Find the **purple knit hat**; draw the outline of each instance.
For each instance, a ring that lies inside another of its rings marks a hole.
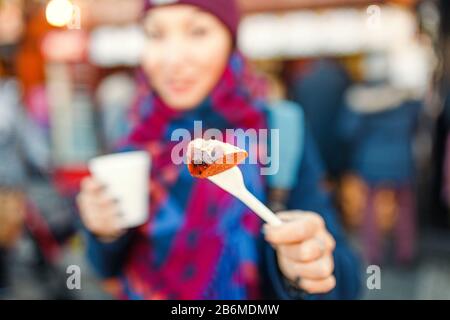
[[[204,10],[209,12],[214,15],[222,21],[230,31],[233,37],[236,38],[238,26],[240,18],[240,12],[237,4],[235,0],[145,0],[145,9],[146,11],[156,7],[164,5],[185,4],[193,5],[198,7]]]

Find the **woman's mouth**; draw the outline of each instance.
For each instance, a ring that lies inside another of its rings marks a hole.
[[[194,81],[188,80],[178,80],[174,81],[169,81],[168,84],[168,89],[172,92],[179,94],[182,94],[188,92],[192,89],[194,85]]]

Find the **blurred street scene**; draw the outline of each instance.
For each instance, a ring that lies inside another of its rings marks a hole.
[[[239,30],[238,47],[268,84],[270,100],[289,99],[301,105],[327,170],[327,179],[322,183],[330,191],[349,239],[364,261],[362,299],[450,299],[450,2],[441,0],[393,1],[334,0],[318,1],[296,0],[239,0],[245,16]],[[127,113],[139,88],[135,80],[145,37],[138,21],[142,11],[142,0],[0,0],[0,299],[111,299],[116,289],[115,281],[100,281],[87,261],[81,223],[75,206],[80,180],[89,174],[86,161],[106,152],[132,128]],[[77,265],[82,271],[81,290],[68,290],[67,285],[67,267]],[[371,290],[366,287],[368,265],[376,265],[381,267],[381,289]]]

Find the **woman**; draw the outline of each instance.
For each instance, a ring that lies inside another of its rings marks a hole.
[[[189,176],[186,167],[174,165],[170,158],[174,142],[170,141],[171,133],[178,128],[193,130],[194,120],[201,120],[203,127],[224,130],[228,128],[259,129],[267,127],[265,114],[260,102],[250,93],[242,57],[234,52],[239,14],[234,2],[227,0],[199,0],[159,1],[148,2],[144,25],[149,39],[143,62],[143,68],[152,88],[138,104],[139,123],[126,141],[126,150],[147,149],[152,157],[150,218],[147,224],[134,230],[123,231],[118,228],[117,202],[107,196],[101,184],[92,178],[84,179],[78,200],[81,216],[88,231],[88,254],[97,270],[105,277],[119,276],[121,280],[123,298],[140,299],[234,299],[327,297],[332,298],[354,298],[358,288],[356,261],[346,245],[327,197],[319,188],[321,169],[318,157],[308,135],[299,173],[300,182],[291,192],[287,206],[291,210],[279,214],[286,223],[278,227],[265,225],[261,232],[261,220],[241,203],[206,180],[196,180]],[[265,184],[256,165],[242,165],[242,170],[249,189],[260,199],[265,200]]]

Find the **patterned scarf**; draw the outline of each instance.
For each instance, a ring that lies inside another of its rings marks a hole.
[[[139,123],[124,143],[122,150],[147,150],[152,158],[150,204],[150,217],[148,223],[138,228],[136,237],[128,254],[122,278],[124,287],[123,298],[136,299],[255,299],[260,297],[259,276],[260,255],[258,249],[261,220],[241,203],[205,179],[195,179],[190,176],[185,164],[175,165],[171,159],[172,148],[180,141],[171,141],[171,133],[180,127],[194,132],[194,121],[201,120],[203,129],[214,128],[223,132],[227,129],[266,129],[266,120],[262,98],[264,85],[253,77],[240,54],[234,52],[218,84],[200,105],[189,111],[176,111],[168,106],[142,81],[141,91],[143,95],[133,109],[133,121]],[[247,187],[259,198],[264,197],[264,184],[259,173],[259,165],[241,164]],[[252,148],[258,147],[253,143]]]

